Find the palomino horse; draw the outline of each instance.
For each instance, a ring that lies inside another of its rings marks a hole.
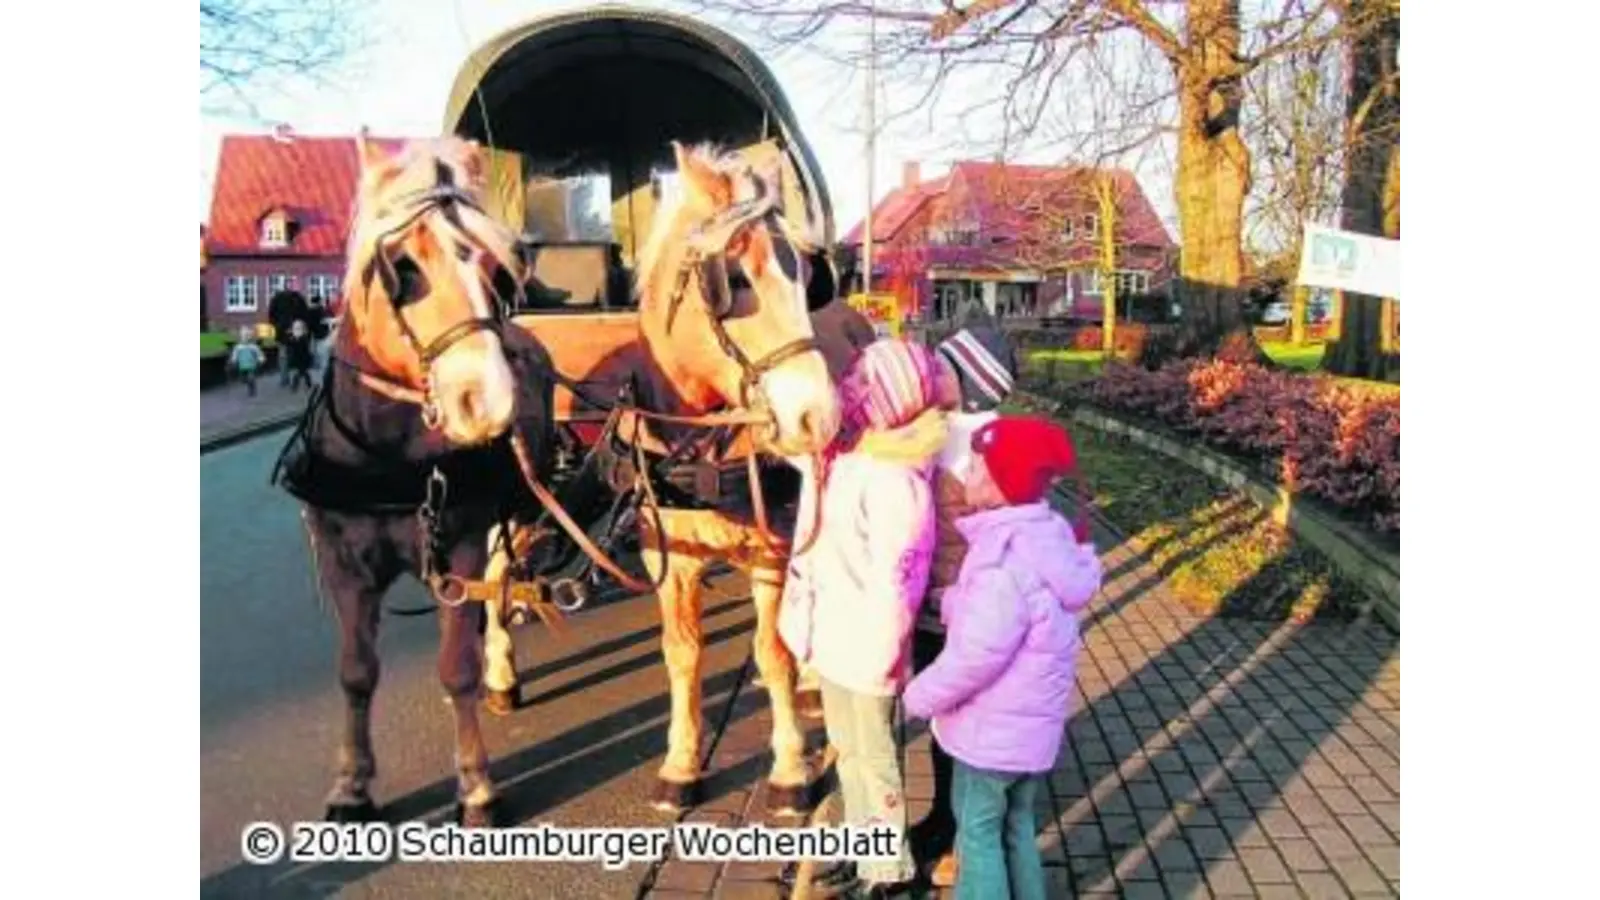
[[[533,507],[503,436],[513,429],[530,455],[543,456],[550,440],[548,360],[532,337],[503,325],[503,303],[523,277],[514,233],[481,211],[483,162],[477,145],[449,138],[412,144],[394,158],[372,143],[360,141],[361,177],[349,244],[343,318],[324,381],[278,465],[285,487],[301,500],[320,586],[335,608],[340,632],[339,675],[348,706],[335,783],[327,798],[329,818],[361,821],[377,815],[369,790],[376,773],[368,713],[379,678],[377,634],[383,596],[407,571],[428,583],[438,602],[440,633],[437,667],[455,719],[459,817],[470,826],[491,824],[494,793],[476,709],[482,681],[484,606],[468,600],[464,586],[487,566],[491,527]]]
[[[713,561],[726,561],[749,573],[756,614],[755,660],[770,697],[773,723],[769,803],[777,812],[798,812],[808,780],[802,734],[796,717],[794,660],[776,632],[777,613],[788,547],[766,527],[760,482],[798,479],[784,462],[758,476],[754,459],[759,450],[790,458],[819,454],[837,433],[840,416],[835,386],[809,319],[810,307],[833,300],[831,270],[814,272],[815,250],[780,213],[778,173],[755,170],[741,157],[674,145],[681,190],[659,207],[636,264],[640,361],[633,374],[634,397],[618,419],[620,467],[629,474],[611,481],[620,490],[635,486],[646,498],[639,513],[642,556],[658,598],[671,700],[668,746],[653,804],[672,811],[690,804],[701,776],[702,580]],[[510,641],[491,614],[488,638],[491,695],[516,672]],[[710,475],[720,499],[707,499],[695,489],[706,480],[664,474],[663,467],[687,459],[675,472]],[[752,493],[744,510],[729,502],[726,484],[747,478]],[[508,562],[498,551],[486,577],[491,582]]]

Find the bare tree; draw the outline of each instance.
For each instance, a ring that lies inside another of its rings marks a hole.
[[[1311,42],[1261,66],[1247,81],[1244,133],[1254,152],[1257,177],[1246,211],[1246,244],[1265,280],[1292,285],[1298,268],[1306,225],[1329,222],[1338,212],[1344,173],[1344,84],[1338,41]],[[1303,285],[1292,289],[1291,342],[1304,342],[1308,291]]]
[[[366,0],[202,0],[200,7],[200,66],[202,99],[218,111],[242,110],[254,114],[253,92],[285,78],[319,79],[350,55],[362,42],[357,24]]]
[[[1347,98],[1348,171],[1343,196],[1343,228],[1354,232],[1399,238],[1399,159],[1400,95],[1398,59],[1400,29],[1398,0],[1350,0],[1340,11],[1350,30],[1350,88]],[[1396,345],[1395,301],[1346,291],[1342,302],[1340,338],[1327,349],[1323,368],[1339,374],[1384,380],[1398,376],[1398,349]]]
[[[1258,359],[1261,354],[1244,322],[1241,298],[1246,201],[1252,190],[1252,157],[1240,128],[1245,79],[1267,61],[1338,38],[1339,23],[1329,26],[1326,14],[1334,0],[1288,0],[1280,10],[1259,12],[1248,24],[1241,20],[1240,0],[1062,0],[975,0],[971,3],[882,0],[871,7],[860,0],[814,4],[760,0],[703,0],[702,5],[743,18],[776,44],[808,41],[843,63],[860,61],[859,43],[824,34],[830,24],[877,16],[881,65],[922,88],[906,106],[924,110],[946,92],[978,98],[945,112],[942,121],[996,121],[993,116],[974,117],[981,104],[1000,122],[994,144],[1002,155],[1031,141],[1051,146],[1066,160],[1119,159],[1159,139],[1175,144],[1174,189],[1182,251],[1179,266],[1186,327],[1175,342],[1148,346],[1150,362],[1169,355],[1235,354]]]

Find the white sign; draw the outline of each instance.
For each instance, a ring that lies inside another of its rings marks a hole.
[[[1298,280],[1299,284],[1354,292],[1398,299],[1400,291],[1400,264],[1399,241],[1355,233],[1318,225],[1307,225]]]

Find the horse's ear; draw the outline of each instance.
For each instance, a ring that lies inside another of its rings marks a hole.
[[[390,157],[384,149],[366,135],[365,128],[355,137],[363,175],[383,171],[391,165]]]
[[[473,184],[479,184],[483,179],[486,167],[486,155],[481,144],[475,140],[466,140],[462,158],[463,166],[468,177]]]
[[[673,141],[672,145],[676,159],[677,171],[689,197],[696,198],[712,212],[731,206],[733,198],[733,187],[730,179],[724,174],[708,164],[699,153],[687,149],[677,141]]]

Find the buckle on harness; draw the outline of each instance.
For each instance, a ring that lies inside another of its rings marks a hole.
[[[716,504],[722,500],[722,488],[721,471],[714,463],[702,462],[694,465],[694,492],[697,499],[703,503]]]

